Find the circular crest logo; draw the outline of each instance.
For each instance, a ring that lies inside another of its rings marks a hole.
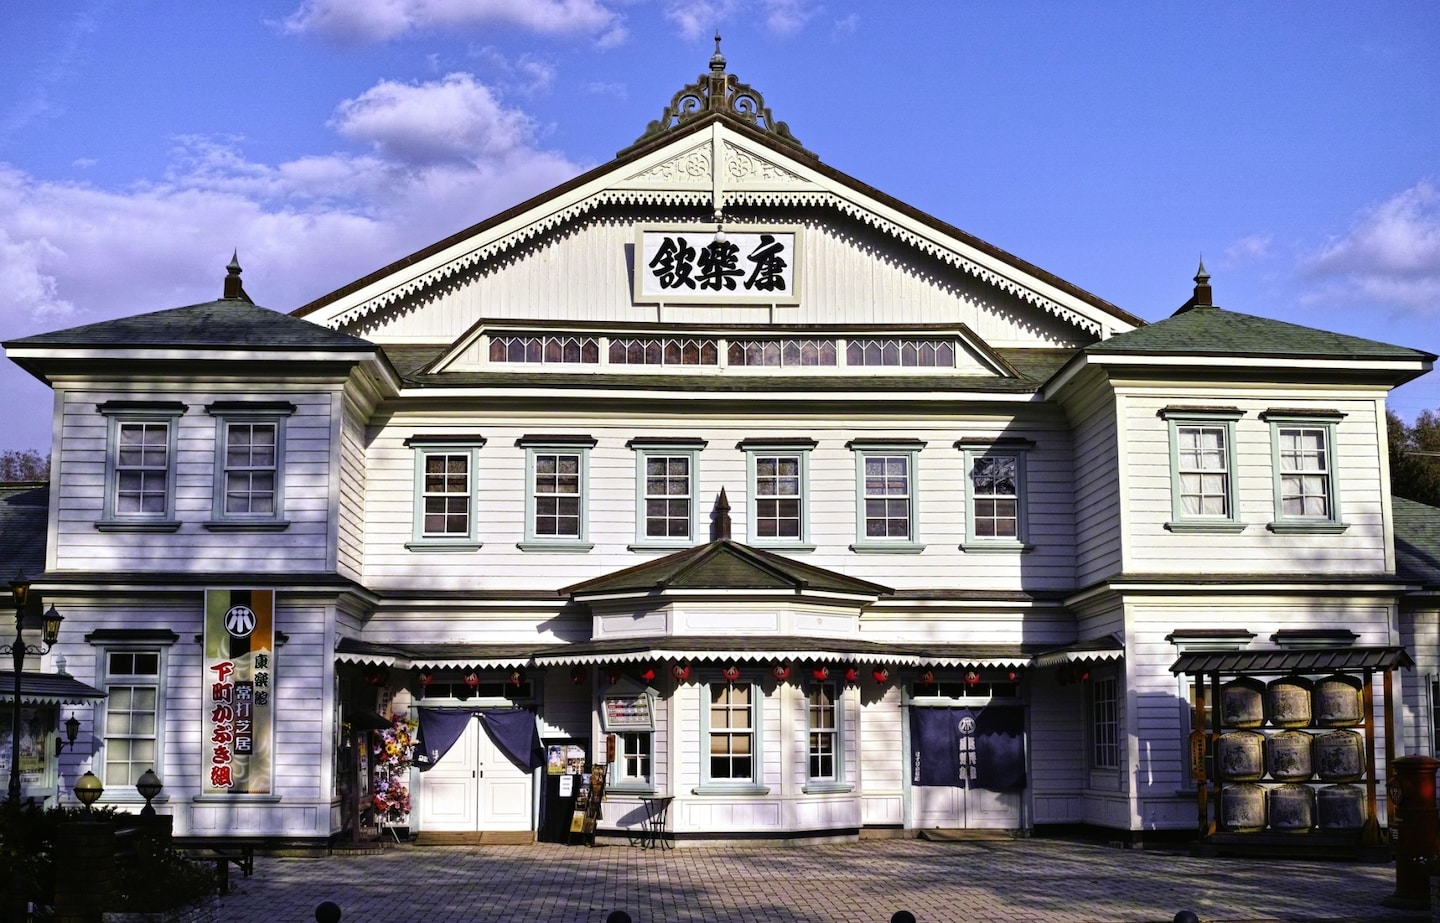
[[[958,730],[963,734],[974,734],[976,727],[976,723],[973,717],[967,716],[960,719],[958,726]]]
[[[227,632],[234,637],[241,638],[249,636],[256,626],[256,615],[248,606],[238,605],[229,608],[224,617],[224,622]]]

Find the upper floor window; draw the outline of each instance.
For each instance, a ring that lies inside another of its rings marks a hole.
[[[1026,472],[1027,453],[1035,444],[1027,439],[1005,438],[996,440],[963,439],[955,444],[964,452],[967,475],[965,485],[967,496],[967,538],[962,548],[966,551],[1028,551]]]
[[[696,470],[699,453],[706,441],[695,439],[637,439],[627,444],[637,453],[637,532],[633,548],[684,546],[694,542],[696,531]]]
[[[717,343],[714,339],[644,338],[612,338],[609,342],[608,356],[610,365],[696,365],[713,366],[718,364],[719,358]]]
[[[110,401],[97,407],[109,419],[104,518],[96,527],[105,530],[176,531],[180,525],[175,516],[175,452],[178,418],[188,408],[179,402],[153,401]]]
[[[519,547],[531,551],[546,550],[579,551],[589,550],[587,498],[589,453],[597,441],[588,436],[524,436],[516,443],[526,450],[527,489],[526,498],[526,537]]]
[[[794,548],[811,548],[807,502],[809,454],[817,443],[809,439],[785,439],[781,440],[745,440],[738,445],[747,454],[747,467],[751,501],[749,515],[751,543],[766,545],[782,544]]]
[[[1347,527],[1340,519],[1338,486],[1335,475],[1335,428],[1343,415],[1333,411],[1275,410],[1271,409],[1261,415],[1271,426],[1275,517],[1269,528],[1278,532],[1340,532]]]
[[[588,336],[547,335],[502,335],[496,334],[489,337],[489,360],[493,363],[589,364],[599,363],[599,338]]]
[[[848,445],[856,453],[857,475],[857,537],[852,549],[858,551],[920,551],[916,521],[916,472],[919,452],[925,444],[918,440],[875,442],[855,440]]]
[[[846,364],[850,366],[911,367],[954,368],[956,354],[954,344],[948,341],[916,339],[888,338],[860,338],[848,340],[846,351]]]
[[[283,518],[283,467],[285,420],[296,408],[289,402],[226,402],[213,402],[205,408],[217,420],[217,434],[215,488],[216,498],[208,528],[286,528]]]
[[[1201,408],[1167,407],[1160,412],[1169,427],[1171,467],[1172,516],[1166,526],[1172,531],[1242,531],[1245,525],[1238,521],[1235,498],[1234,423],[1243,413],[1235,408]]]
[[[486,440],[477,434],[417,434],[406,440],[404,444],[414,450],[414,523],[412,539],[406,546],[413,550],[466,551],[480,548],[475,507],[476,500],[475,473],[480,450]]]
[[[774,339],[770,340],[730,340],[728,347],[728,365],[736,367],[779,367],[832,366],[836,364],[837,350],[834,340],[814,339]]]

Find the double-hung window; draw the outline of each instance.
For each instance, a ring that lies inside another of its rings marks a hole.
[[[758,685],[741,681],[729,682],[721,680],[700,687],[709,702],[703,713],[701,733],[704,749],[701,784],[697,792],[764,793],[765,789],[761,784],[761,694]]]
[[[1174,532],[1240,532],[1246,527],[1237,514],[1235,471],[1235,422],[1244,414],[1235,408],[1166,407],[1159,412],[1168,425],[1171,463],[1171,516],[1165,527]]]
[[[805,792],[846,791],[853,790],[853,786],[846,783],[844,762],[845,744],[844,686],[832,681],[813,681],[806,688],[806,702],[807,762]]]
[[[635,438],[626,445],[636,452],[637,472],[637,529],[632,551],[653,548],[669,549],[688,546],[695,542],[697,531],[697,506],[696,483],[698,455],[706,444],[704,440],[667,438]]]
[[[738,447],[747,454],[747,469],[750,498],[749,529],[751,544],[759,545],[782,546],[792,550],[812,550],[807,496],[808,488],[809,456],[816,444],[814,440],[813,439],[745,440]]]
[[[550,435],[526,435],[516,442],[526,451],[527,490],[526,495],[526,537],[518,546],[525,551],[588,551],[592,546],[588,538],[589,520],[587,504],[589,454],[597,440],[588,436]]]
[[[117,400],[98,405],[97,410],[108,418],[108,440],[105,495],[103,519],[96,526],[103,531],[177,531],[180,526],[175,513],[175,457],[178,420],[188,407],[180,402]]]
[[[881,442],[854,440],[847,445],[856,455],[857,477],[857,534],[852,550],[859,552],[920,552],[924,547],[919,543],[916,517],[917,458],[925,443],[919,440],[904,440]]]
[[[211,519],[205,526],[212,530],[283,530],[289,525],[284,519],[283,471],[285,421],[296,409],[290,402],[227,401],[208,404],[205,411],[216,418],[216,446],[215,485]]]
[[[966,502],[966,542],[960,547],[967,552],[1029,552],[1027,513],[1026,469],[1027,454],[1036,445],[1028,439],[1006,438],[991,440],[966,438],[955,443],[964,455]]]
[[[1339,495],[1335,469],[1336,456],[1335,441],[1336,428],[1344,414],[1332,411],[1288,410],[1270,409],[1260,415],[1271,427],[1275,516],[1269,527],[1274,532],[1338,533],[1348,528],[1340,518]]]
[[[151,769],[165,778],[164,754],[165,732],[165,680],[167,656],[178,635],[167,629],[96,629],[86,637],[96,648],[97,678],[107,697],[96,708],[96,736],[101,746],[96,768],[105,788],[107,801],[139,800],[134,786],[145,771]]]
[[[441,551],[471,551],[480,548],[476,518],[476,467],[484,438],[474,434],[416,434],[404,443],[414,451],[415,481],[414,522],[412,538],[407,547],[412,550]]]

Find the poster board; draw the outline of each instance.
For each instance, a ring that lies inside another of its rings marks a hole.
[[[571,821],[569,842],[574,843],[577,839],[593,846],[595,833],[601,813],[604,797],[608,768],[606,763],[595,763],[589,773],[580,777],[579,786]]]

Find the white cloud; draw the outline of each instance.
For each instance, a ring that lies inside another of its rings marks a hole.
[[[1232,242],[1226,247],[1224,254],[1226,265],[1232,268],[1242,266],[1262,260],[1269,256],[1272,243],[1272,236],[1268,234],[1255,233],[1240,238]]]
[[[1430,181],[1422,181],[1361,214],[1346,234],[1329,242],[1305,266],[1306,275],[1320,282],[1320,288],[1311,294],[1311,300],[1364,302],[1405,312],[1428,314],[1440,313],[1440,189]]]
[[[834,22],[832,28],[832,38],[837,38],[847,37],[854,34],[858,28],[860,20],[859,14],[852,13]]]
[[[709,37],[718,27],[731,18],[739,11],[741,5],[739,0],[680,0],[680,2],[669,2],[665,10],[665,17],[677,25],[683,37],[693,40],[702,37]]]
[[[489,89],[468,74],[456,73],[434,82],[417,85],[383,81],[356,98],[342,102],[330,124],[345,137],[366,142],[387,159],[416,164],[451,162],[472,162],[481,158],[503,158],[525,148],[535,135],[534,121],[521,110],[504,108]]]
[[[269,165],[246,159],[240,139],[200,137],[178,138],[162,179],[119,189],[48,181],[0,164],[0,339],[217,298],[231,250],[238,247],[248,292],[261,304],[288,311],[350,280],[486,218],[581,171],[582,166],[533,145],[531,121],[525,113],[500,106],[489,91],[467,74],[455,74],[423,87],[384,83],[341,105],[334,127],[372,146],[370,154],[329,153]]]
[[[291,33],[313,33],[344,42],[379,42],[394,39],[413,31],[474,27],[493,24],[506,25],[548,35],[591,34],[601,43],[614,42],[617,31],[624,33],[618,15],[599,0],[307,0],[281,24]]]
[[[807,0],[761,0],[766,12],[765,19],[767,27],[776,34],[785,35],[799,31],[816,11]]]

